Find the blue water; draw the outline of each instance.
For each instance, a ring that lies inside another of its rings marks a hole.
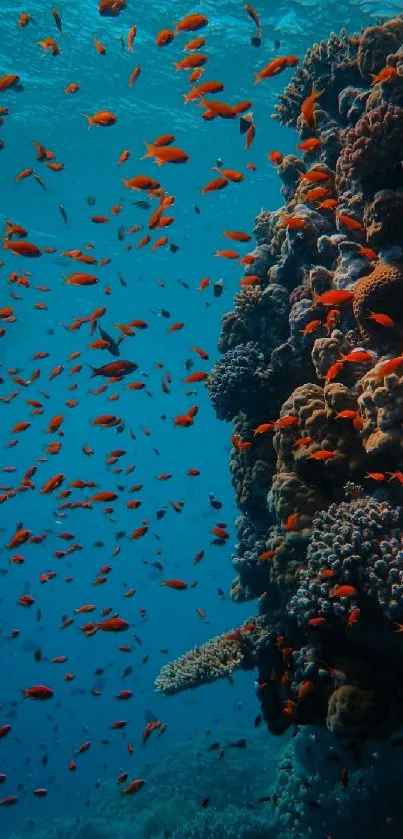
[[[18,73],[25,90],[0,93],[0,105],[11,110],[0,129],[1,228],[7,218],[27,228],[29,241],[56,251],[33,261],[2,250],[2,306],[13,306],[16,317],[1,340],[1,397],[16,396],[1,403],[0,483],[13,489],[31,466],[37,466],[33,489],[15,495],[0,506],[1,545],[1,649],[0,725],[12,724],[11,732],[0,744],[0,772],[8,776],[0,793],[19,797],[18,805],[0,812],[0,836],[82,815],[100,783],[114,784],[119,773],[148,777],[180,745],[199,742],[209,729],[213,740],[228,730],[231,737],[250,736],[272,761],[284,745],[252,725],[258,711],[251,674],[236,674],[235,687],[226,682],[168,699],[155,693],[154,681],[163,663],[242,621],[255,610],[253,604],[235,605],[228,596],[233,574],[229,561],[235,538],[236,505],[228,468],[231,426],[216,421],[204,384],[185,385],[187,358],[195,363],[190,371],[209,370],[218,357],[216,346],[222,315],[230,309],[242,274],[237,262],[214,256],[215,250],[234,246],[222,236],[223,229],[251,231],[260,208],[276,209],[282,202],[276,174],[266,155],[272,150],[293,151],[297,135],[270,119],[275,99],[287,80],[284,75],[253,88],[253,73],[279,53],[303,55],[310,44],[344,25],[354,32],[382,13],[394,13],[400,4],[277,3],[275,11],[257,7],[266,34],[260,50],[250,45],[254,25],[239,2],[204,2],[190,8],[186,2],[129,3],[118,18],[99,17],[95,0],[59,0],[63,34],[57,31],[48,2],[1,1],[0,12],[1,52],[0,74]],[[174,71],[187,39],[205,35],[209,60],[204,78],[224,81],[226,102],[252,99],[257,136],[246,153],[236,120],[203,122],[196,102],[183,106],[182,94],[188,90],[187,73]],[[143,318],[149,327],[122,341],[120,357],[137,362],[139,371],[98,395],[90,393],[105,380],[90,378],[90,367],[114,361],[106,351],[89,350],[90,324],[73,333],[64,327],[106,305],[100,325],[117,339],[115,324]],[[122,180],[140,174],[156,177],[175,202],[166,212],[176,217],[173,226],[152,234],[152,242],[165,233],[179,251],[136,249],[151,214],[132,203],[148,196],[125,189]],[[53,474],[65,473],[64,489],[75,479],[96,482],[97,489],[74,490],[70,500],[85,500],[98,490],[117,492],[116,502],[60,513],[57,492],[45,496],[38,491]],[[100,283],[84,289],[66,284],[63,277],[74,271],[93,269],[59,256],[63,252],[90,244],[96,259],[110,258],[109,265],[94,268]],[[190,158],[185,165],[157,167],[151,159],[141,160],[147,142],[171,132]],[[180,35],[166,48],[155,47],[155,34],[192,10],[210,17],[206,31]],[[108,606],[131,624],[128,634],[99,633],[86,639],[79,627]],[[243,182],[202,197],[200,188],[213,177],[217,158],[245,175]],[[15,549],[25,557],[22,564],[11,563],[7,546],[19,522],[45,540]],[[36,684],[50,685],[55,693],[51,703],[22,701],[20,691]],[[111,110],[119,119],[113,127],[88,129],[84,113]],[[32,142],[40,141],[66,168],[55,173],[36,160]],[[103,413],[115,413],[124,420],[124,431],[93,427],[91,420]],[[144,724],[155,717],[167,724],[166,732],[140,745]],[[172,419],[193,405],[200,407],[192,428],[176,428]],[[53,552],[69,547],[58,535],[68,530],[83,549],[59,560]],[[224,520],[231,536],[226,547],[213,546],[211,528]],[[167,577],[198,583],[182,592],[159,585]],[[58,42],[61,55],[44,54],[37,40],[51,36]],[[138,27],[133,54],[121,47],[133,22]],[[45,433],[51,418],[63,413],[62,436]],[[46,192],[31,176],[16,183],[16,175],[31,166],[46,184]],[[28,274],[29,289],[8,282],[13,271]],[[113,567],[104,585],[94,586],[100,567],[110,562]],[[147,518],[149,533],[135,542],[127,537]],[[119,241],[118,228],[143,224],[144,229]],[[126,450],[115,466],[106,466],[107,454],[117,448]],[[26,387],[12,381],[15,374],[27,381],[37,367],[41,377]],[[45,446],[58,439],[62,444],[59,455],[45,455]],[[26,400],[40,400],[44,414],[34,417]],[[172,375],[169,395],[162,392],[161,383],[165,369]],[[131,380],[146,382],[146,389],[132,392],[124,387]],[[95,603],[96,613],[75,616],[74,609]],[[18,16],[27,10],[35,21],[19,29]],[[24,608],[16,602],[24,593],[34,596],[34,605]],[[129,75],[137,64],[142,72],[132,88],[127,87]],[[127,703],[114,698],[125,687],[134,691]],[[90,223],[94,213],[110,216],[107,225]],[[99,55],[93,44],[94,35],[106,46],[106,56]],[[127,510],[126,503],[135,496],[142,500],[139,510]],[[212,284],[223,279],[223,296],[215,299]],[[201,361],[191,348],[196,345],[208,353],[209,361]],[[210,507],[209,492],[223,503],[220,512]],[[77,81],[80,92],[66,96],[65,86]],[[109,730],[117,719],[128,720],[123,731]],[[15,423],[31,422],[27,431],[12,433]],[[132,156],[122,167],[116,163],[125,148]],[[40,575],[51,569],[57,576],[42,585]],[[199,799],[210,794],[206,778],[198,791]],[[92,748],[78,757],[74,752],[87,740]],[[197,289],[203,276],[212,283],[203,293]],[[47,798],[35,798],[34,789],[47,787]],[[71,627],[60,629],[65,615],[75,618]],[[184,329],[169,334],[169,325],[181,321]],[[57,364],[65,368],[59,377],[48,379]],[[137,482],[144,488],[133,496],[127,489]],[[38,351],[50,353],[43,361],[31,360]],[[58,205],[64,206],[69,222],[64,226]],[[119,216],[109,215],[114,204],[123,205]],[[65,664],[50,663],[55,656],[68,656]],[[123,669],[131,664],[134,673],[122,680]],[[73,364],[84,365],[76,376],[69,375]],[[82,453],[85,444],[96,450],[92,457]],[[195,566],[194,555],[203,549],[204,559]],[[169,504],[184,500],[181,514]],[[165,518],[158,520],[155,512],[167,506]],[[187,477],[188,469],[200,469],[199,477]],[[164,472],[173,475],[167,482],[155,479]],[[157,559],[164,567],[162,573],[150,565]],[[67,398],[79,401],[75,408],[65,406]],[[130,643],[132,651],[125,654],[117,648]],[[69,362],[68,354],[78,351],[81,358]],[[123,597],[131,586],[137,590],[132,598]],[[74,774],[67,766],[72,759],[78,764]],[[50,286],[50,292],[37,291],[34,286]],[[236,245],[245,254],[249,245]]]

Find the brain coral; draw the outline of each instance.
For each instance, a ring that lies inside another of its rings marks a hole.
[[[359,326],[362,338],[369,343],[373,343],[378,347],[392,344],[397,342],[401,343],[403,335],[403,264],[393,264],[382,261],[376,264],[372,272],[359,280],[354,288],[353,312]],[[396,327],[390,328],[383,326],[370,318],[371,313],[385,314],[396,320]]]
[[[374,736],[377,719],[377,712],[375,694],[370,690],[366,690],[350,685],[344,685],[334,691],[329,700],[327,719],[327,727],[337,738],[346,741],[355,741]]]
[[[313,617],[324,617],[330,620],[339,619],[345,622],[354,609],[367,603],[368,608],[380,608],[386,619],[399,620],[403,617],[403,534],[401,529],[402,511],[386,501],[379,502],[368,495],[358,499],[331,505],[328,510],[319,512],[314,518],[312,534],[307,554],[307,567],[301,571],[299,588],[288,606],[289,613],[296,615],[302,624]],[[347,587],[345,595],[336,593],[339,587]],[[330,573],[323,577],[324,570]]]

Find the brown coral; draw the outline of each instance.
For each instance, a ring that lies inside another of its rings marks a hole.
[[[389,189],[384,189],[376,192],[370,204],[365,208],[363,221],[366,229],[368,245],[372,248],[380,249],[385,246],[401,245],[403,240],[402,235],[403,211],[403,188],[395,190]]]
[[[330,113],[336,101],[339,90],[350,84],[358,83],[360,78],[356,62],[357,44],[355,39],[350,37],[346,30],[342,30],[339,36],[332,31],[328,40],[323,40],[314,44],[312,48],[307,51],[302,67],[298,67],[295,73],[283,94],[279,96],[273,117],[279,120],[284,125],[295,127],[303,99],[311,93],[312,86],[326,91],[320,105]]]
[[[374,735],[377,723],[377,709],[374,692],[350,685],[345,685],[334,691],[329,700],[326,724],[329,730],[339,739],[346,742],[368,739]]]
[[[403,304],[403,264],[378,262],[372,272],[358,281],[354,289],[353,311],[363,339],[377,347],[390,347],[397,343],[400,347],[403,333]],[[371,312],[377,314],[385,314],[397,322],[395,327],[385,327],[369,317]]]
[[[403,18],[396,18],[380,26],[371,27],[365,30],[360,40],[357,57],[358,68],[362,77],[369,81],[371,74],[377,74],[386,64],[386,60],[389,54],[396,52],[403,39]]]
[[[403,379],[402,368],[395,373],[383,377],[379,376],[383,361],[369,371],[359,382],[360,395],[358,399],[359,411],[364,423],[361,435],[365,450],[368,454],[380,456],[390,453],[399,456],[403,448],[403,435],[402,431],[403,415]]]
[[[347,132],[345,145],[338,159],[336,167],[336,188],[344,203],[353,207],[360,203],[364,204],[368,199],[372,199],[375,193],[382,189],[399,187],[403,181],[403,175],[400,163],[403,157],[403,137],[401,129],[403,118],[403,109],[390,103],[383,102],[380,106],[364,114],[358,121],[356,125]]]
[[[313,514],[330,503],[334,486],[345,483],[353,473],[361,468],[363,453],[360,441],[351,424],[335,418],[335,412],[355,407],[354,400],[348,389],[339,384],[330,386],[325,391],[319,385],[306,384],[295,389],[283,406],[280,416],[298,416],[298,425],[278,430],[273,440],[277,455],[277,465],[272,487],[274,505],[279,521],[283,522],[295,510],[302,514],[299,525],[307,528]],[[315,452],[321,449],[334,452],[334,456],[325,461],[315,460]],[[294,445],[299,437],[309,437],[312,442],[302,446]]]

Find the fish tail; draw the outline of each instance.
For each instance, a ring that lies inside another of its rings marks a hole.
[[[92,127],[93,121],[92,117],[88,114],[87,113],[83,113],[83,116],[87,118],[88,122],[88,131]]]
[[[146,154],[140,159],[145,159],[151,157],[152,157],[152,144],[149,143],[144,140],[143,141],[147,149]]]
[[[98,369],[92,366],[93,365],[88,365],[92,372],[91,374],[91,378],[93,378],[97,376],[98,374]]]

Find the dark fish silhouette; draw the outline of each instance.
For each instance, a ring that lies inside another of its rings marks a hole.
[[[106,348],[113,356],[118,357],[120,356],[120,351],[118,343],[107,333],[103,330],[101,326],[99,326],[99,331],[102,339],[108,342],[109,346]]]

